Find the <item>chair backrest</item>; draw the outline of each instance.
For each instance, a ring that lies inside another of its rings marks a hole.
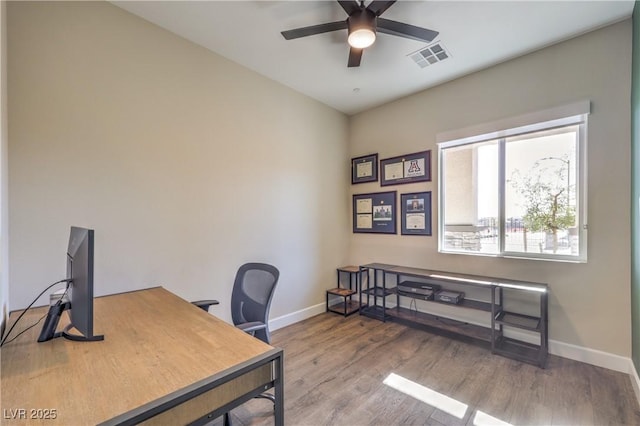
[[[246,263],[240,267],[236,275],[231,300],[231,308],[232,318],[234,325],[238,325],[248,322],[261,322],[267,325],[267,329],[261,332],[256,332],[255,336],[270,344],[270,334],[268,328],[268,318],[271,301],[273,297],[274,291],[279,278],[279,270],[275,267],[271,265],[262,263]]]

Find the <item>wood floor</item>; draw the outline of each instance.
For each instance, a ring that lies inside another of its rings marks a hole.
[[[274,332],[271,343],[285,350],[285,425],[388,425],[411,424],[442,425],[506,424],[519,425],[640,425],[640,410],[628,375],[551,355],[546,370],[495,355],[485,349],[389,322],[384,323],[354,314],[347,318],[331,313],[325,313]],[[232,411],[233,425],[273,425],[272,405],[268,400],[256,399]],[[459,413],[438,401],[423,402],[382,383],[392,373],[422,386],[422,394],[439,396],[452,403]],[[482,422],[483,415],[488,415],[491,423]]]

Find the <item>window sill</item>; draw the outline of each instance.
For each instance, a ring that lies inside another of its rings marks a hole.
[[[438,253],[443,254],[447,254],[473,256],[499,258],[523,260],[544,261],[565,263],[582,264],[588,263],[587,259],[578,257],[551,257],[537,256],[530,254],[526,254],[522,255],[510,253],[497,254],[474,252],[439,250]]]

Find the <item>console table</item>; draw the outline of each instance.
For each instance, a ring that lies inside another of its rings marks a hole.
[[[546,284],[415,268],[377,263],[360,265],[360,282],[362,286],[360,294],[361,314],[383,321],[391,320],[439,334],[487,347],[494,353],[545,368],[548,355],[548,288]],[[413,280],[439,290],[464,292],[468,291],[471,297],[466,296],[458,303],[442,303],[429,296],[398,291],[398,285]],[[456,318],[456,309],[470,309],[490,316],[486,325],[478,325]],[[401,301],[421,300],[421,311],[410,309],[401,306]],[[395,297],[395,307],[388,307],[388,296]],[[455,309],[441,309],[444,305]]]
[[[75,342],[60,338],[37,344],[39,328],[35,327],[2,348],[1,364],[3,424],[36,424],[83,425],[184,424],[204,425],[271,387],[275,389],[275,425],[283,425],[283,350],[272,347],[198,308],[161,287],[94,298],[94,323],[97,332],[106,336],[103,342]],[[46,307],[29,310],[14,332],[19,333],[46,313]],[[67,320],[64,314],[60,327]]]

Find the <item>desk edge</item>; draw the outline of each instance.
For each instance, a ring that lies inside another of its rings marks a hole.
[[[151,418],[161,413],[179,405],[195,397],[220,385],[243,375],[252,370],[275,360],[283,356],[283,350],[279,348],[274,348],[266,352],[211,376],[194,383],[148,403],[100,423],[99,426],[123,425],[134,425]]]

